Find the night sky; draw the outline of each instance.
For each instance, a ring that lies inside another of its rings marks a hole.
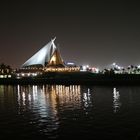
[[[40,1],[36,2],[27,2],[24,0],[17,2],[10,2],[0,3],[0,63],[3,62],[10,65],[15,68],[15,67],[19,67],[29,58],[52,39],[56,36],[56,40],[55,43],[58,47],[64,60],[74,62],[79,65],[83,64],[87,64],[101,68],[103,68],[114,62],[116,62],[123,66],[127,66],[131,64],[137,65],[140,64],[140,5],[134,1],[129,2],[121,0],[112,0],[113,2],[97,0],[99,1],[82,1],[52,0],[47,0],[43,2]]]

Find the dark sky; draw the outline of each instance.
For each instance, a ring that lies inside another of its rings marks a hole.
[[[77,64],[88,64],[92,66],[96,66],[102,68],[110,64],[114,61],[121,65],[126,66],[132,64],[136,65],[140,63],[140,5],[134,1],[129,2],[121,0],[111,0],[114,2],[106,1],[96,0],[90,1],[83,1],[53,0],[48,0],[44,1],[32,2],[22,0],[18,2],[11,2],[0,3],[0,61],[10,65],[14,67],[19,67],[29,58],[37,51],[41,48],[53,38],[56,36],[56,44],[59,48],[62,56],[65,61],[71,61]]]

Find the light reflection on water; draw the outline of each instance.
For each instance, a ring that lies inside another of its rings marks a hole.
[[[55,90],[51,90],[52,87],[46,86],[34,86],[36,85],[30,86],[19,86],[19,84],[17,88],[18,90],[18,94],[19,114],[24,114],[27,110],[32,112],[34,116],[30,121],[31,124],[37,124],[38,129],[40,129],[40,133],[46,134],[46,135],[53,131],[57,130],[57,129],[59,125],[59,121],[57,114],[57,109],[56,104],[57,106],[56,99],[56,95],[54,91]]]
[[[23,114],[28,110],[33,111],[31,112],[35,115],[33,119],[30,120],[30,124],[35,123],[36,119],[37,120],[39,128],[41,129],[41,133],[47,134],[51,132],[52,131],[57,130],[59,126],[59,120],[58,113],[57,109],[58,109],[57,105],[61,106],[61,108],[67,106],[69,109],[78,108],[80,107],[80,101],[81,103],[80,94],[80,88],[79,84],[78,86],[70,85],[71,86],[58,85],[52,85],[34,86],[36,85],[30,86],[18,86],[20,85],[17,86],[18,102],[19,107],[18,112],[19,114]],[[46,126],[45,128],[44,126],[45,124]]]
[[[10,136],[17,135],[21,137],[27,138],[38,137],[45,138],[43,137],[52,138],[65,138],[69,137],[94,138],[94,139],[98,137],[112,138],[116,137],[116,139],[121,137],[129,139],[131,137],[136,139],[140,132],[140,128],[138,124],[140,123],[140,87],[113,87],[95,86],[67,85],[69,86],[61,85],[29,85],[23,86],[19,85],[15,86],[8,86],[0,85],[0,113],[1,111],[0,120],[0,130],[2,130],[0,138],[5,135]],[[24,128],[21,130],[20,128]]]
[[[118,92],[117,88],[113,88],[113,101],[114,113],[118,112],[120,107],[121,107],[120,97],[119,90]]]

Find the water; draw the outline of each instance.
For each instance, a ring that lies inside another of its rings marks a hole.
[[[25,139],[30,138],[59,139],[73,139],[78,138],[99,140],[100,139],[104,140],[106,139],[121,140],[119,139],[128,140],[140,140],[140,87],[136,86],[129,87],[117,86],[119,87],[103,86],[90,86],[72,85],[68,86],[60,85],[31,85],[21,86],[19,85],[15,86],[7,85],[9,86],[0,85],[0,139],[13,138],[23,138]]]

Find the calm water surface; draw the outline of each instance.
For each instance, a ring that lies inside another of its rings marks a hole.
[[[0,85],[0,139],[9,138],[31,138],[57,139],[59,138],[64,139],[81,138],[99,140],[111,139],[116,140],[122,139],[127,140],[140,140],[140,86],[125,87],[121,86],[116,87],[106,86],[90,86],[72,85],[68,86],[60,85],[29,85],[23,86],[19,85],[15,86],[10,86]]]

